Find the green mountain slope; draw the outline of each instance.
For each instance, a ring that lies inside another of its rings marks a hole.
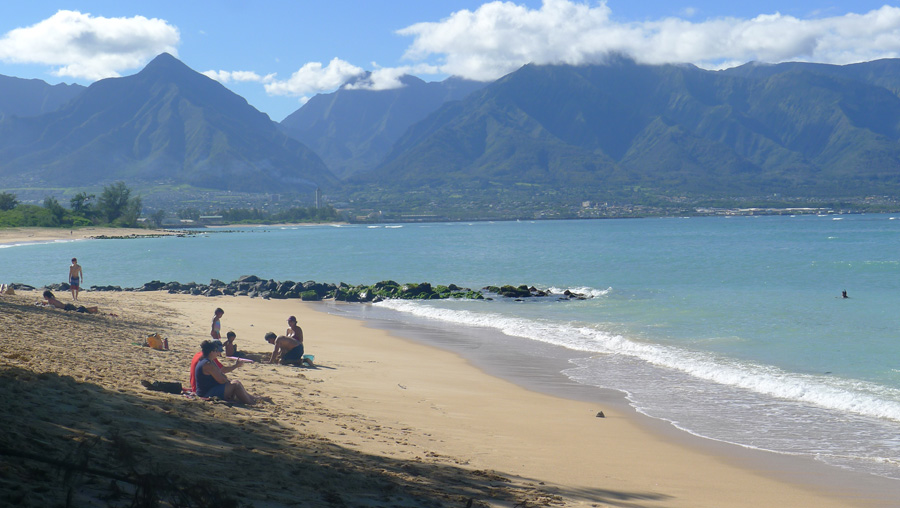
[[[280,125],[286,133],[313,149],[337,176],[345,178],[355,173],[372,169],[386,156],[392,146],[410,126],[421,120],[447,102],[463,98],[473,91],[483,87],[485,83],[452,78],[439,82],[427,83],[416,77],[404,76],[400,79],[404,86],[396,89],[376,91],[345,86],[333,93],[316,95],[300,108],[282,121]]]
[[[51,85],[38,79],[24,79],[0,75],[0,119],[7,116],[18,116],[23,117],[40,115],[57,109],[84,91],[85,87],[75,84],[70,85],[64,84]]]
[[[0,181],[8,185],[68,187],[95,185],[121,180],[131,185],[177,184],[205,188],[259,192],[302,190],[335,184],[336,179],[314,153],[300,143],[284,135],[268,117],[216,82],[195,72],[170,55],[162,54],[134,76],[102,80],[94,84],[60,110],[33,118],[9,118],[0,123]]]
[[[419,187],[452,187],[464,182],[474,187],[489,182],[532,184],[555,188],[585,187],[593,189],[638,186],[669,194],[754,195],[773,193],[828,196],[851,192],[861,194],[900,191],[900,98],[882,84],[893,81],[883,76],[900,75],[899,61],[878,62],[882,77],[861,66],[786,65],[726,72],[707,71],[688,65],[649,66],[621,60],[603,66],[526,66],[455,104],[449,104],[411,128],[397,143],[380,167],[351,181],[382,186]]]

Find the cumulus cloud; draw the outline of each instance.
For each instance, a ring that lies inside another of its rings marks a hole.
[[[850,14],[814,19],[802,19],[777,13],[761,15],[751,19],[717,18],[693,22],[681,18],[625,23],[614,20],[606,2],[592,4],[569,0],[545,0],[539,9],[498,1],[487,3],[473,11],[461,10],[440,21],[418,23],[397,31],[401,35],[413,37],[413,41],[404,56],[414,61],[431,62],[443,73],[479,80],[493,80],[526,64],[571,64],[600,63],[611,53],[624,53],[643,63],[693,63],[704,68],[721,68],[753,60],[773,63],[791,60],[844,64],[900,55],[900,8],[887,5],[864,14]]]
[[[364,75],[366,71],[338,58],[334,58],[324,67],[321,62],[309,62],[293,73],[289,79],[285,80],[272,79],[269,83],[265,84],[265,90],[271,95],[278,95],[302,97],[312,93],[337,89],[350,80]]]
[[[276,74],[272,73],[264,76],[258,74],[252,71],[237,71],[212,70],[201,73],[210,78],[225,84],[232,82],[247,82],[270,83],[275,79]]]
[[[97,17],[76,11],[61,10],[52,16],[31,26],[12,30],[0,38],[0,60],[13,63],[40,64],[55,67],[53,72],[56,76],[92,80],[119,76],[120,71],[141,67],[158,54],[165,52],[177,55],[176,47],[180,39],[179,29],[162,20],[136,16],[128,18],[113,18]]]
[[[385,90],[399,88],[404,86],[400,78],[405,75],[437,74],[440,72],[437,67],[430,65],[417,65],[415,66],[405,66],[386,68],[379,67],[364,77],[356,80],[346,85],[346,89]]]

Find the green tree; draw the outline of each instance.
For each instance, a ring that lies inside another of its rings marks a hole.
[[[18,201],[16,195],[8,192],[2,192],[0,195],[0,211],[6,211],[14,209],[18,205]]]
[[[54,225],[59,225],[63,223],[63,219],[66,213],[66,209],[61,205],[59,203],[56,198],[51,196],[47,196],[44,201],[43,205],[50,213],[54,221]]]
[[[131,191],[124,183],[120,181],[105,187],[98,201],[98,211],[108,223],[126,226],[136,226],[142,207],[142,201],[140,197],[131,197]]]
[[[200,215],[200,211],[195,208],[185,208],[178,211],[178,218],[185,220],[195,220],[199,219]]]
[[[163,220],[165,219],[167,215],[165,211],[160,209],[161,210],[157,210],[150,215],[150,219],[156,228],[162,227]]]
[[[70,199],[70,206],[73,213],[86,218],[90,216],[92,212],[92,204],[89,202],[95,198],[94,194],[88,194],[85,192],[80,192]]]

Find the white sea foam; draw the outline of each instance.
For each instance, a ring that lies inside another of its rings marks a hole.
[[[736,387],[777,398],[813,404],[824,408],[874,417],[900,421],[900,390],[864,381],[827,376],[791,373],[775,367],[740,361],[704,352],[693,351],[677,347],[634,340],[592,326],[516,317],[494,312],[481,312],[454,309],[421,302],[401,300],[388,300],[377,305],[397,311],[440,322],[495,329],[507,335],[548,343],[578,351],[627,356],[641,360],[655,366],[680,371],[695,378],[723,385]]]
[[[0,244],[0,248],[7,248],[24,246],[31,245],[49,244],[62,243],[66,243],[77,242],[85,239],[77,238],[79,239],[62,239],[39,241],[30,241],[20,242],[8,244]]]
[[[584,295],[593,298],[597,298],[605,296],[612,292],[612,288],[610,287],[606,289],[599,289],[588,287],[573,287],[567,288],[551,287],[547,289],[554,294],[563,294],[568,290],[569,292]]]

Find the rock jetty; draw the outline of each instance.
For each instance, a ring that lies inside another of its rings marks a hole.
[[[90,285],[90,291],[165,291],[172,293],[212,297],[224,295],[257,297],[267,299],[299,299],[305,301],[333,300],[351,302],[378,302],[387,299],[425,300],[455,298],[460,299],[492,299],[496,297],[509,298],[521,301],[527,298],[554,297],[561,300],[590,298],[586,295],[571,292],[555,293],[525,285],[486,286],[480,290],[474,290],[453,284],[445,285],[433,285],[427,282],[402,284],[388,280],[369,285],[350,285],[342,282],[338,284],[309,281],[303,282],[266,280],[254,275],[246,275],[227,283],[213,278],[208,284],[153,281],[148,282],[137,288]],[[66,283],[45,286],[52,291],[68,291],[70,286]],[[14,283],[10,285],[15,289],[32,290],[36,288],[25,284]]]

